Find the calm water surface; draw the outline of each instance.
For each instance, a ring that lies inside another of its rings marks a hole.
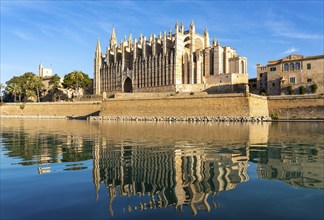
[[[232,219],[324,219],[324,123],[218,123],[174,123],[97,122],[54,120],[27,120],[1,119],[0,143],[1,163],[1,219]]]

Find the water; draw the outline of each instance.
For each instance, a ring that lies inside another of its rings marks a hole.
[[[295,123],[181,123],[97,122],[54,120],[25,120],[1,119],[0,145],[1,149],[1,219],[232,219],[324,219],[324,213],[324,135],[324,123]]]

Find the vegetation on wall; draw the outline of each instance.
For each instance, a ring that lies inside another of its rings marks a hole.
[[[274,112],[270,114],[271,119],[274,120],[278,120],[279,118],[279,117],[278,113]]]
[[[293,93],[293,89],[291,85],[290,84],[287,88],[289,96],[290,95],[294,94]]]
[[[313,84],[312,86],[311,84],[311,91],[312,93],[316,93],[318,87],[317,84]]]
[[[300,94],[305,94],[306,92],[306,88],[302,85],[303,86],[299,87]]]

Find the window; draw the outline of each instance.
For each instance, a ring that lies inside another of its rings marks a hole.
[[[290,76],[289,81],[291,84],[295,84],[296,82],[296,78],[295,77],[291,77]]]
[[[307,78],[307,83],[313,82],[312,81],[312,79],[310,77],[308,80]]]
[[[275,83],[272,83],[272,86],[275,86]]]
[[[294,63],[290,63],[290,70],[294,70]]]
[[[276,71],[276,67],[272,67],[271,66],[270,71]]]
[[[300,70],[300,62],[297,62],[295,65],[295,69],[298,70]]]
[[[288,63],[284,64],[284,71],[288,71],[288,64],[286,64]]]
[[[261,72],[260,77],[262,77],[262,73]]]
[[[309,63],[308,62],[307,67],[308,70],[311,69],[311,63]]]

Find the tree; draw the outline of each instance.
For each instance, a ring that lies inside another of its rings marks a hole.
[[[43,87],[42,81],[40,77],[31,72],[27,72],[21,76],[15,76],[5,83],[7,84],[6,91],[14,97],[14,101],[16,102],[17,100],[17,96],[19,97],[19,101],[26,100],[27,100],[31,97],[35,97],[36,96],[38,101],[40,101],[40,93],[44,86]]]
[[[27,72],[22,76],[23,82],[23,88],[24,94],[26,99],[29,99],[31,97],[35,97],[36,94],[37,100],[38,101],[40,101],[40,92],[43,88],[44,87],[42,83],[42,81],[40,77],[31,72]]]
[[[61,88],[61,84],[60,82],[61,78],[56,74],[55,75],[54,74],[49,82],[50,87],[51,85],[50,92],[53,93],[56,91],[60,88]]]
[[[21,101],[21,96],[23,93],[23,80],[21,76],[14,76],[14,77],[10,79],[10,80],[6,82],[7,86],[5,89],[8,93],[14,96],[14,102],[18,101],[17,100],[17,94],[19,97],[19,101]]]
[[[3,99],[2,90],[4,87],[4,86],[0,81],[0,92],[1,102],[3,102]]]
[[[43,82],[42,84],[42,80],[39,76],[35,76],[33,79],[32,84],[33,82],[33,88],[36,92],[37,96],[37,101],[40,102],[40,92],[44,87]]]
[[[76,70],[64,76],[63,85],[65,88],[69,88],[75,90],[77,94],[78,97],[79,95],[79,91],[82,87],[84,89],[89,87],[91,83],[89,76],[81,71],[78,71]]]

